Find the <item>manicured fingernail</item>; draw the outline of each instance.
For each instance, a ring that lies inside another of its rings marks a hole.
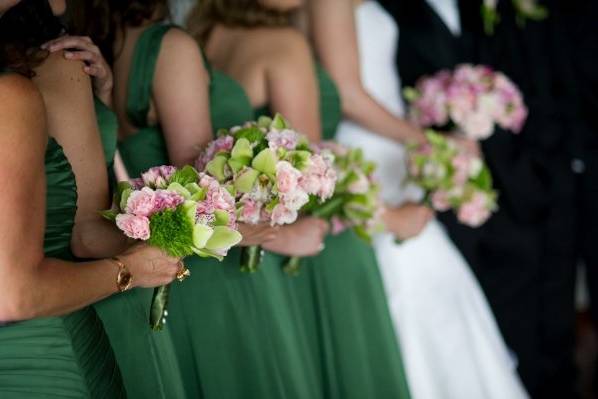
[[[65,52],[64,55],[67,58],[71,58],[73,57],[73,53],[69,52]]]

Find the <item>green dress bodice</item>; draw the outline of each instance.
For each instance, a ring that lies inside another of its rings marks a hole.
[[[319,365],[323,383],[324,397],[334,399],[389,398],[408,399],[409,393],[402,363],[388,309],[384,289],[373,249],[351,230],[338,235],[330,235],[326,238],[324,250],[317,256],[303,259],[300,275],[289,280],[288,287],[295,304],[294,312],[310,343],[311,354],[319,358]],[[333,140],[342,117],[341,100],[335,84],[329,74],[318,64],[316,69],[320,95],[320,108],[323,140]],[[256,116],[269,113],[268,106],[256,110]]]
[[[38,398],[125,398],[125,393],[113,353],[101,322],[91,306],[61,317],[49,317],[20,322],[0,328],[0,397],[29,399]],[[45,170],[47,187],[46,198],[46,226],[44,240],[45,256],[66,260],[72,260],[70,248],[72,232],[77,205],[77,189],[74,175],[61,147],[54,139],[49,139],[45,156]]]
[[[182,284],[174,283],[170,293],[169,313],[167,325],[172,334],[187,395],[192,398],[237,399],[287,399],[318,398],[319,390],[305,376],[305,365],[287,308],[288,298],[284,290],[280,269],[275,265],[264,262],[259,272],[251,275],[239,272],[240,250],[234,247],[222,262],[196,257],[186,258],[185,262],[193,275]],[[130,120],[139,130],[120,144],[120,150],[127,168],[133,176],[152,166],[169,163],[167,150],[160,126],[148,126],[147,119],[152,91],[151,82],[162,39],[172,26],[156,25],[147,29],[139,39],[132,64],[127,113]],[[253,110],[242,88],[232,79],[206,65],[210,73],[210,110],[213,129],[233,127],[253,118]]]
[[[149,312],[153,289],[136,288],[128,292],[110,297],[96,304],[95,307],[104,324],[113,347],[121,370],[125,387],[129,398],[159,398],[166,399],[187,397],[184,388],[169,331],[153,332],[149,326]],[[114,157],[117,149],[118,119],[113,111],[96,98],[95,107],[111,188],[115,182],[113,171]]]

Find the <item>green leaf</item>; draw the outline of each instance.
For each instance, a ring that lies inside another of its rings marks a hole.
[[[251,143],[259,143],[265,139],[265,135],[259,128],[255,126],[250,127],[242,128],[235,133],[235,137],[237,140],[244,139],[248,140]]]
[[[175,182],[169,185],[167,189],[170,191],[173,191],[180,195],[184,197],[185,201],[191,199],[191,193],[184,187],[179,183]]]
[[[126,208],[127,202],[129,198],[133,191],[133,189],[132,188],[128,188],[123,190],[120,196],[120,200],[119,205],[121,210],[125,210]]]
[[[215,225],[220,226],[227,226],[229,222],[230,217],[228,212],[221,210],[217,210],[214,212],[215,218]]]
[[[205,249],[209,250],[218,251],[222,251],[227,250],[237,244],[242,240],[242,236],[239,232],[228,227],[222,226],[214,226],[214,232],[205,245]]]
[[[195,182],[185,185],[185,189],[186,189],[192,194],[194,194],[198,192],[203,191],[201,187]]]
[[[126,181],[122,181],[117,184],[117,186],[114,194],[113,203],[115,205],[120,206],[122,202],[123,193],[128,190],[127,198],[130,193],[133,189],[132,185],[128,182]],[[122,206],[121,209],[125,209]],[[125,203],[126,205],[126,200]]]
[[[180,169],[175,172],[170,179],[170,183],[178,183],[183,186],[188,184],[197,182],[199,176],[197,171],[191,166],[187,165]]]
[[[266,148],[259,153],[252,161],[252,167],[257,170],[267,175],[272,177],[276,175],[276,164],[278,160],[274,152],[270,149]]]
[[[205,200],[206,196],[206,194],[205,190],[202,189],[202,190],[195,193],[191,196],[190,200],[193,201],[197,202]]]
[[[272,123],[272,118],[271,118],[267,116],[260,116],[257,121],[257,125],[260,129],[261,128],[269,129]]]
[[[193,228],[192,239],[193,243],[193,247],[197,249],[201,249],[205,248],[207,243],[214,233],[214,231],[210,226],[200,224],[196,224]]]
[[[246,162],[246,166],[250,161],[253,157],[253,152],[250,141],[245,138],[239,138],[232,149],[231,154],[231,158],[241,162]]]
[[[227,163],[229,167],[230,167],[234,174],[238,173],[244,167],[249,165],[250,161],[246,162],[230,158]]]
[[[225,166],[227,162],[227,158],[222,155],[216,155],[206,166],[206,171],[220,182],[222,182],[226,179],[225,170]]]
[[[412,87],[407,87],[403,89],[403,95],[406,100],[411,103],[412,102],[416,101],[420,96],[420,94],[417,90]]]
[[[102,217],[115,223],[116,217],[119,213],[119,211],[115,209],[111,209],[102,211],[99,212]]]
[[[248,193],[252,190],[257,179],[261,172],[251,168],[247,167],[242,170],[235,180],[234,185],[237,192],[242,193]]]
[[[290,151],[285,155],[285,160],[292,164],[296,168],[301,171],[305,169],[309,164],[311,153],[308,151]]]
[[[271,124],[271,128],[272,128],[280,130],[286,129],[290,127],[290,125],[286,119],[279,113],[277,113],[274,118]]]

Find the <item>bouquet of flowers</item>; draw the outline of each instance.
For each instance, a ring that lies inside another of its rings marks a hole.
[[[408,168],[410,179],[424,190],[426,194],[426,201],[434,209],[441,212],[453,209],[456,213],[458,220],[462,223],[471,227],[478,227],[485,223],[497,208],[497,194],[493,189],[492,177],[488,168],[481,159],[458,149],[456,145],[440,134],[428,130],[427,135],[429,143],[416,147],[410,148]]]
[[[196,162],[196,167],[219,181],[237,199],[237,217],[239,222],[250,224],[268,223],[273,226],[295,223],[300,210],[314,197],[324,200],[333,194],[336,177],[328,172],[320,156],[311,152],[307,139],[291,129],[287,121],[280,115],[276,115],[273,119],[266,117],[229,130],[220,130],[218,138],[210,143]],[[241,260],[241,271],[255,272],[261,260],[262,252],[258,246],[244,248]]]
[[[520,27],[525,25],[526,20],[540,21],[548,17],[548,12],[547,8],[538,4],[537,0],[511,0],[517,15],[517,22]],[[500,21],[500,16],[497,9],[498,4],[498,0],[484,0],[481,7],[481,11],[485,33],[488,35],[493,35],[495,27]]]
[[[162,166],[152,168],[142,174],[141,178],[119,183],[112,209],[102,212],[104,217],[115,222],[118,228],[128,237],[145,242],[162,250],[174,257],[186,257],[194,254],[203,257],[212,257],[222,260],[230,248],[240,242],[242,238],[236,227],[236,218],[235,199],[216,180],[206,174],[198,173],[191,165],[180,169],[171,166]],[[155,289],[150,312],[150,326],[155,330],[161,330],[165,321],[169,286],[163,286]],[[186,276],[180,276],[181,281]]]
[[[513,82],[500,72],[496,72],[485,66],[478,66],[463,64],[456,67],[454,71],[443,70],[432,76],[424,77],[418,81],[415,88],[407,88],[403,94],[410,103],[410,119],[419,126],[441,130],[456,130],[471,139],[480,140],[488,138],[493,134],[496,125],[516,133],[520,132],[526,120],[528,112],[520,92]]]
[[[335,142],[330,141],[314,145],[314,152],[319,155],[326,164],[333,166],[337,179],[333,194],[325,201],[314,198],[302,209],[303,213],[322,218],[329,221],[331,225],[332,234],[339,234],[348,229],[352,229],[363,239],[370,243],[372,235],[383,230],[382,215],[384,208],[380,195],[380,188],[373,176],[375,169],[375,164],[364,159],[362,150],[358,148],[349,148]],[[298,273],[300,260],[296,256],[289,260],[285,269],[289,274]]]

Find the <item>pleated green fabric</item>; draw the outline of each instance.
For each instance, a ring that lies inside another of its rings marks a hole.
[[[0,397],[9,399],[66,398],[125,398],[125,393],[113,353],[101,322],[93,308],[87,307],[63,317],[41,318],[0,327]],[[54,139],[50,139],[46,150],[45,171],[47,181],[46,206],[46,227],[44,241],[45,256],[71,260],[70,243],[76,210],[77,194],[75,177],[61,147]]]
[[[169,331],[153,332],[149,326],[149,312],[153,290],[137,288],[132,291],[110,297],[94,305],[103,322],[115,352],[122,374],[126,390],[129,398],[183,398],[187,397]],[[118,121],[115,113],[96,98],[95,105],[97,118],[111,183],[114,184],[112,168],[117,145],[118,129]]]
[[[316,356],[319,362],[318,367],[324,391],[324,397],[334,399],[391,398],[406,399],[410,397],[400,353],[387,306],[383,285],[374,253],[372,248],[349,230],[341,235],[327,237],[324,250],[316,257],[302,259],[301,273],[296,277],[288,277],[288,290],[291,295],[295,316],[310,344],[311,356]],[[320,107],[323,136],[325,140],[333,140],[342,115],[340,97],[333,81],[319,64],[316,69],[320,91]],[[266,113],[267,107],[256,110],[257,116]]]
[[[240,249],[234,248],[223,262],[195,257],[186,258],[185,262],[193,275],[182,284],[174,283],[171,290],[167,329],[172,335],[188,398],[241,399],[321,398],[321,387],[317,384],[314,369],[304,355],[303,341],[297,335],[297,327],[290,311],[289,297],[278,263],[271,260],[271,255],[266,255],[258,273],[246,274],[239,271]],[[151,96],[151,84],[141,80],[152,77],[162,38],[172,26],[156,25],[147,29],[140,37],[134,57],[129,85],[128,114],[140,131],[126,139],[119,147],[129,172],[135,175],[153,166],[168,163],[167,149],[159,126],[147,126],[146,120]],[[210,96],[212,125],[215,129],[233,127],[253,118],[253,111],[243,90],[237,83],[220,72],[211,70]]]

